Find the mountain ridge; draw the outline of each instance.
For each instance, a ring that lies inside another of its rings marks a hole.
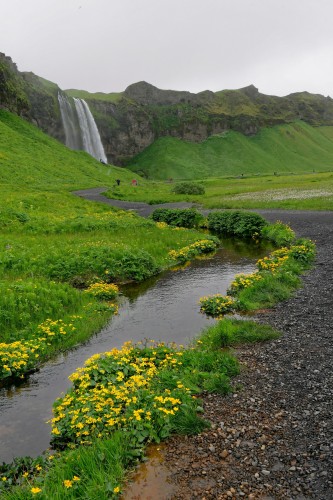
[[[247,136],[254,136],[263,128],[283,124],[287,124],[300,120],[312,126],[333,125],[333,99],[319,94],[312,94],[306,91],[298,92],[281,97],[262,94],[253,84],[234,90],[227,89],[216,92],[208,90],[194,94],[188,91],[164,90],[144,81],[131,84],[122,93],[92,93],[82,90],[71,89],[63,92],[57,84],[28,72],[20,72],[9,56],[0,53],[0,106],[13,112],[35,124],[45,132],[64,143],[65,137],[58,101],[58,92],[63,93],[70,99],[74,97],[83,98],[87,102],[97,124],[109,162],[118,165],[126,165],[133,158],[162,137],[171,137],[190,142],[199,143],[211,137],[232,130]]]

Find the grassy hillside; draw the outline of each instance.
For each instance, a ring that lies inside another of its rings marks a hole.
[[[145,176],[152,179],[195,179],[215,176],[246,175],[252,174],[297,173],[329,171],[333,170],[333,127],[326,126],[315,128],[303,122],[298,122],[291,124],[262,129],[256,136],[248,137],[234,131],[229,131],[219,136],[213,136],[201,143],[192,143],[169,137],[160,138],[129,162],[128,168]]]
[[[0,380],[22,375],[59,350],[63,350],[85,340],[92,332],[98,330],[116,309],[114,304],[102,303],[95,297],[81,292],[91,285],[104,287],[133,280],[142,281],[174,262],[168,251],[181,248],[207,237],[195,231],[175,231],[171,228],[160,228],[152,221],[141,218],[133,213],[118,210],[103,204],[89,202],[71,194],[72,190],[97,186],[112,186],[118,177],[123,185],[129,184],[134,174],[124,169],[103,165],[85,153],[72,151],[44,134],[40,130],[16,116],[0,110],[0,275],[0,302]],[[43,339],[37,334],[40,330],[49,332],[50,339]],[[12,352],[15,346],[15,359]],[[18,361],[24,357],[23,364]]]
[[[101,92],[91,93],[87,91],[83,90],[72,89],[68,89],[64,92],[71,97],[74,97],[82,99],[98,100],[108,102],[116,102],[120,101],[123,95],[123,93],[105,93]]]

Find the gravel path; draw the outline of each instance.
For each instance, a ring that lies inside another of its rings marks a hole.
[[[268,323],[280,330],[284,334],[280,339],[262,344],[243,346],[235,351],[243,366],[242,373],[233,381],[236,392],[226,397],[207,395],[203,396],[205,416],[212,424],[211,429],[197,436],[180,438],[176,436],[167,442],[163,452],[169,478],[175,485],[175,493],[151,496],[148,483],[140,499],[213,499],[236,498],[259,499],[302,499],[307,498],[333,500],[333,376],[332,372],[333,350],[333,212],[273,211],[260,210],[261,214],[269,221],[281,220],[290,224],[299,236],[312,238],[316,243],[318,252],[315,267],[303,277],[303,287],[299,289],[293,298],[278,305],[272,310],[256,316],[257,321]],[[146,215],[147,206],[125,206],[126,202],[120,202],[121,208],[133,208]]]
[[[177,493],[171,496],[175,499],[221,499],[228,498],[271,499],[301,499],[305,498],[324,499],[333,499],[333,378],[332,374],[333,346],[332,330],[333,306],[333,213],[268,211],[261,211],[267,220],[289,222],[298,235],[309,237],[317,242],[318,255],[315,268],[303,277],[304,286],[292,299],[280,304],[271,311],[257,316],[258,320],[270,324],[283,332],[283,336],[278,340],[255,346],[245,346],[237,350],[237,355],[243,365],[243,372],[234,382],[237,392],[227,397],[212,395],[204,396],[205,416],[212,422],[212,429],[200,435],[187,438],[174,438],[167,443],[165,455],[170,474],[177,486]]]
[[[120,208],[126,210],[132,210],[136,211],[139,215],[143,217],[147,217],[157,208],[189,208],[195,205],[191,203],[183,202],[179,202],[163,204],[158,204],[150,205],[146,203],[140,202],[136,202],[126,201],[114,199],[110,199],[102,195],[102,193],[107,191],[110,188],[104,187],[100,188],[94,188],[72,192],[77,196],[93,201],[101,202],[109,205],[115,207]]]

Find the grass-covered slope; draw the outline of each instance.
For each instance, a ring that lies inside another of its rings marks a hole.
[[[29,188],[43,187],[53,190],[86,188],[110,183],[121,174],[121,179],[130,179],[132,175],[124,169],[111,168],[101,164],[89,155],[83,152],[78,152],[70,150],[60,143],[45,134],[36,127],[14,115],[4,110],[0,110],[0,182],[18,186],[29,186]]]
[[[213,136],[201,143],[192,143],[169,137],[160,138],[129,162],[128,168],[153,179],[194,179],[219,176],[279,173],[297,173],[331,171],[333,166],[333,127],[327,126],[315,128],[303,122],[262,129],[256,136],[248,137],[234,131],[229,131],[219,136]]]
[[[90,284],[102,289],[114,283],[132,280],[141,281],[174,263],[168,253],[208,237],[195,231],[175,231],[171,228],[160,229],[153,221],[144,219],[132,213],[118,210],[103,204],[89,202],[70,194],[75,189],[98,186],[112,186],[116,178],[121,179],[121,185],[129,184],[133,174],[123,169],[103,165],[85,153],[72,151],[44,134],[34,126],[16,116],[2,110],[0,116],[0,380],[23,375],[55,352],[66,349],[84,340],[101,326],[116,309],[114,304],[100,303],[96,297],[82,292],[83,287],[89,292]]]

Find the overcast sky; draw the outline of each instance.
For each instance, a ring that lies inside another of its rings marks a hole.
[[[72,88],[83,89],[93,92],[121,92],[131,83],[144,80],[160,88],[192,91],[232,89],[253,84],[266,94],[283,95],[302,90],[333,96],[333,0],[0,0],[1,14],[0,51],[11,57],[21,71],[30,71],[56,83],[63,89]]]

